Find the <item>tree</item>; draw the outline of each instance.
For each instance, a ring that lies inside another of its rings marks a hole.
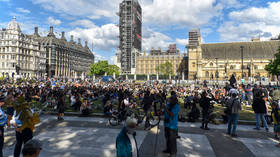
[[[90,76],[95,75],[100,76],[105,75],[106,72],[109,75],[113,75],[114,72],[117,75],[119,75],[120,71],[119,67],[118,67],[115,65],[110,65],[109,66],[108,61],[98,61],[97,63],[93,63],[90,67],[90,71],[89,74]]]
[[[167,76],[170,75],[174,75],[173,68],[172,64],[170,62],[166,62],[164,63],[159,65],[156,69],[157,72],[161,75]]]
[[[116,76],[119,76],[120,74],[120,68],[118,66],[114,65],[109,65],[108,68],[107,74],[109,75],[113,75],[115,73]]]
[[[267,66],[266,64],[265,70],[270,74],[277,76],[277,80],[280,75],[280,47],[278,50],[278,53],[275,54],[275,59],[270,61],[270,62]]]

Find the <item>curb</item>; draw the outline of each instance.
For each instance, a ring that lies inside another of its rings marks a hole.
[[[255,121],[239,120],[238,119],[238,124],[243,125],[256,125],[256,122]],[[107,118],[108,116],[103,115],[105,114],[99,113],[92,113],[86,116],[87,117],[96,117]],[[65,112],[64,115],[67,116],[72,116],[85,117],[80,114],[81,113],[74,112]],[[49,115],[57,115],[57,112],[42,112],[42,114]],[[222,119],[218,119],[216,120],[220,122],[220,124],[224,124],[222,123],[223,121]],[[201,119],[198,120],[201,121]]]

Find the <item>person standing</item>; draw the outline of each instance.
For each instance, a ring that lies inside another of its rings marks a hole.
[[[169,153],[171,155],[168,157],[175,157],[177,153],[177,143],[176,143],[178,127],[178,116],[180,109],[177,98],[174,94],[169,100],[169,103],[165,106],[164,107],[165,112],[164,113],[164,124],[165,130],[166,146],[166,150],[162,151],[165,153]]]
[[[136,129],[137,120],[134,118],[128,117],[126,121],[126,126],[124,127],[123,128],[117,137],[116,142],[116,148],[117,152],[116,156],[119,157],[138,157],[138,149],[136,140],[135,135],[136,137],[135,127]]]
[[[7,123],[7,117],[5,113],[3,112],[1,107],[4,105],[4,99],[1,99],[0,97],[0,157],[3,157],[3,153],[4,139],[4,127]]]
[[[237,137],[236,130],[238,121],[239,113],[239,112],[242,108],[241,109],[241,104],[238,98],[236,93],[233,93],[230,99],[228,100],[226,105],[227,105],[229,113],[228,112],[229,116],[228,121],[228,126],[227,133],[233,137]]]
[[[209,118],[209,114],[210,104],[211,106],[210,102],[213,98],[212,99],[208,97],[208,95],[206,91],[204,91],[201,96],[200,105],[202,109],[202,124],[200,128],[202,129],[209,130],[211,130],[208,127]]]
[[[58,99],[57,97],[58,101],[57,106],[58,114],[58,118],[57,116],[58,121],[60,121],[64,120],[63,117],[66,104],[65,103],[65,95],[63,91],[59,91],[58,94]]]
[[[24,144],[33,138],[33,132],[36,124],[40,122],[40,119],[38,115],[33,113],[30,107],[30,106],[25,100],[22,94],[17,99],[17,100],[14,107],[16,109],[15,110],[12,121],[13,124],[16,129],[16,143],[14,151],[14,157],[19,157],[21,152],[22,145],[24,142]]]
[[[256,123],[256,128],[253,129],[258,130],[260,130],[260,123],[259,119],[260,117],[262,121],[266,130],[266,131],[270,131],[269,130],[267,123],[265,119],[265,115],[267,112],[266,104],[265,103],[266,99],[264,93],[263,94],[261,90],[259,90],[259,91],[255,93],[255,96],[252,107],[255,113]]]
[[[249,104],[251,107],[253,98],[253,93],[252,88],[250,84],[248,84],[246,88],[246,98],[248,102],[248,106]]]

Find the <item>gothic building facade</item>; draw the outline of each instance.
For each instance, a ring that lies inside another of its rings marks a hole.
[[[260,41],[260,39],[254,39],[250,42],[243,42],[221,43],[202,44],[201,39],[200,30],[191,30],[189,33],[188,58],[188,78],[191,80],[197,79],[200,80],[228,80],[231,75],[235,75],[238,80],[242,79],[248,80],[264,78],[272,78],[265,69],[265,66],[274,58],[274,54],[277,53],[280,46],[280,38],[276,40],[264,41]]]

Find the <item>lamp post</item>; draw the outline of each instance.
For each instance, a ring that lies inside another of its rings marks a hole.
[[[243,54],[244,46],[240,46],[241,50],[241,60],[242,64],[241,62],[242,66],[241,64],[242,76],[242,80],[244,78],[243,69]]]
[[[216,82],[218,85],[218,58],[214,58],[216,59]]]

